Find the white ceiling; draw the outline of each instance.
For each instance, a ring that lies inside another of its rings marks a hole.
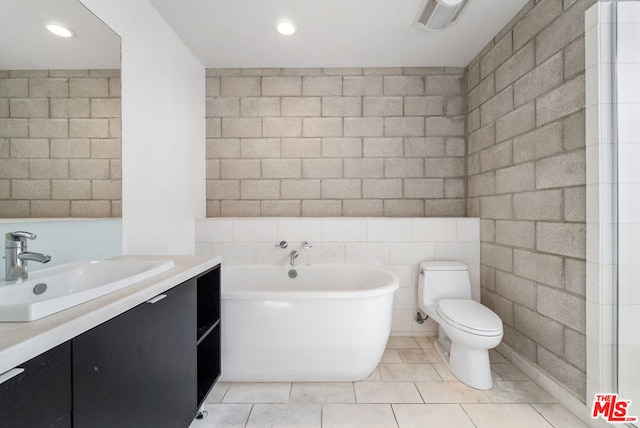
[[[0,69],[22,70],[27,69],[109,69],[120,68],[120,37],[76,0],[0,0]],[[47,23],[57,23],[66,25],[76,33],[76,38],[64,39],[53,35],[44,28]]]
[[[429,32],[411,27],[424,0],[149,0],[207,68],[322,67],[466,66],[474,57],[529,0],[471,0],[456,26],[441,32]],[[277,34],[274,29],[276,22],[284,18],[292,20],[299,29],[294,36],[287,37]]]
[[[411,26],[424,0],[149,0],[207,68],[324,67],[466,66],[500,29],[526,4],[528,0],[471,0],[456,26],[441,32],[428,32]],[[0,0],[0,69],[53,69],[120,68],[120,38],[76,0]],[[78,36],[70,40],[57,38],[46,31],[43,25],[52,22],[67,24]],[[297,23],[298,31],[294,36],[284,37],[275,32],[276,21],[287,18]]]

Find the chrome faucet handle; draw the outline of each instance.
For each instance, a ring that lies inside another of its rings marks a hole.
[[[285,249],[289,246],[288,245],[287,241],[283,241],[285,240],[281,241],[277,244],[275,244],[276,247],[280,247],[281,249]]]
[[[312,246],[310,242],[308,241],[303,241],[302,244],[302,248],[304,249],[308,249],[312,248]]]
[[[5,246],[8,248],[14,248],[18,246],[20,247],[24,246],[26,249],[26,240],[29,239],[34,240],[37,236],[31,232],[19,231],[11,232],[6,233],[5,238]]]

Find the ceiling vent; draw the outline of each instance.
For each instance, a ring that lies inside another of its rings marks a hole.
[[[455,24],[470,0],[425,0],[414,22],[414,26],[423,30],[436,31],[443,30],[450,26]]]

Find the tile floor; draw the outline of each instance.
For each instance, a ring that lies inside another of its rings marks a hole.
[[[338,427],[387,428],[430,427],[447,428],[548,427],[565,428],[586,426],[497,352],[491,351],[494,388],[488,391],[475,390],[457,381],[442,362],[434,348],[432,338],[391,337],[381,362],[376,370],[365,380],[358,382],[328,383],[218,383],[207,398],[205,408],[209,412],[206,419],[193,421],[190,428],[254,427],[327,428]]]

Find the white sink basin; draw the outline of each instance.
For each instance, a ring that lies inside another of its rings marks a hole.
[[[0,321],[30,321],[38,319],[123,288],[171,269],[175,266],[173,261],[130,261],[101,260],[72,262],[30,273],[29,278],[20,282],[0,280]]]

